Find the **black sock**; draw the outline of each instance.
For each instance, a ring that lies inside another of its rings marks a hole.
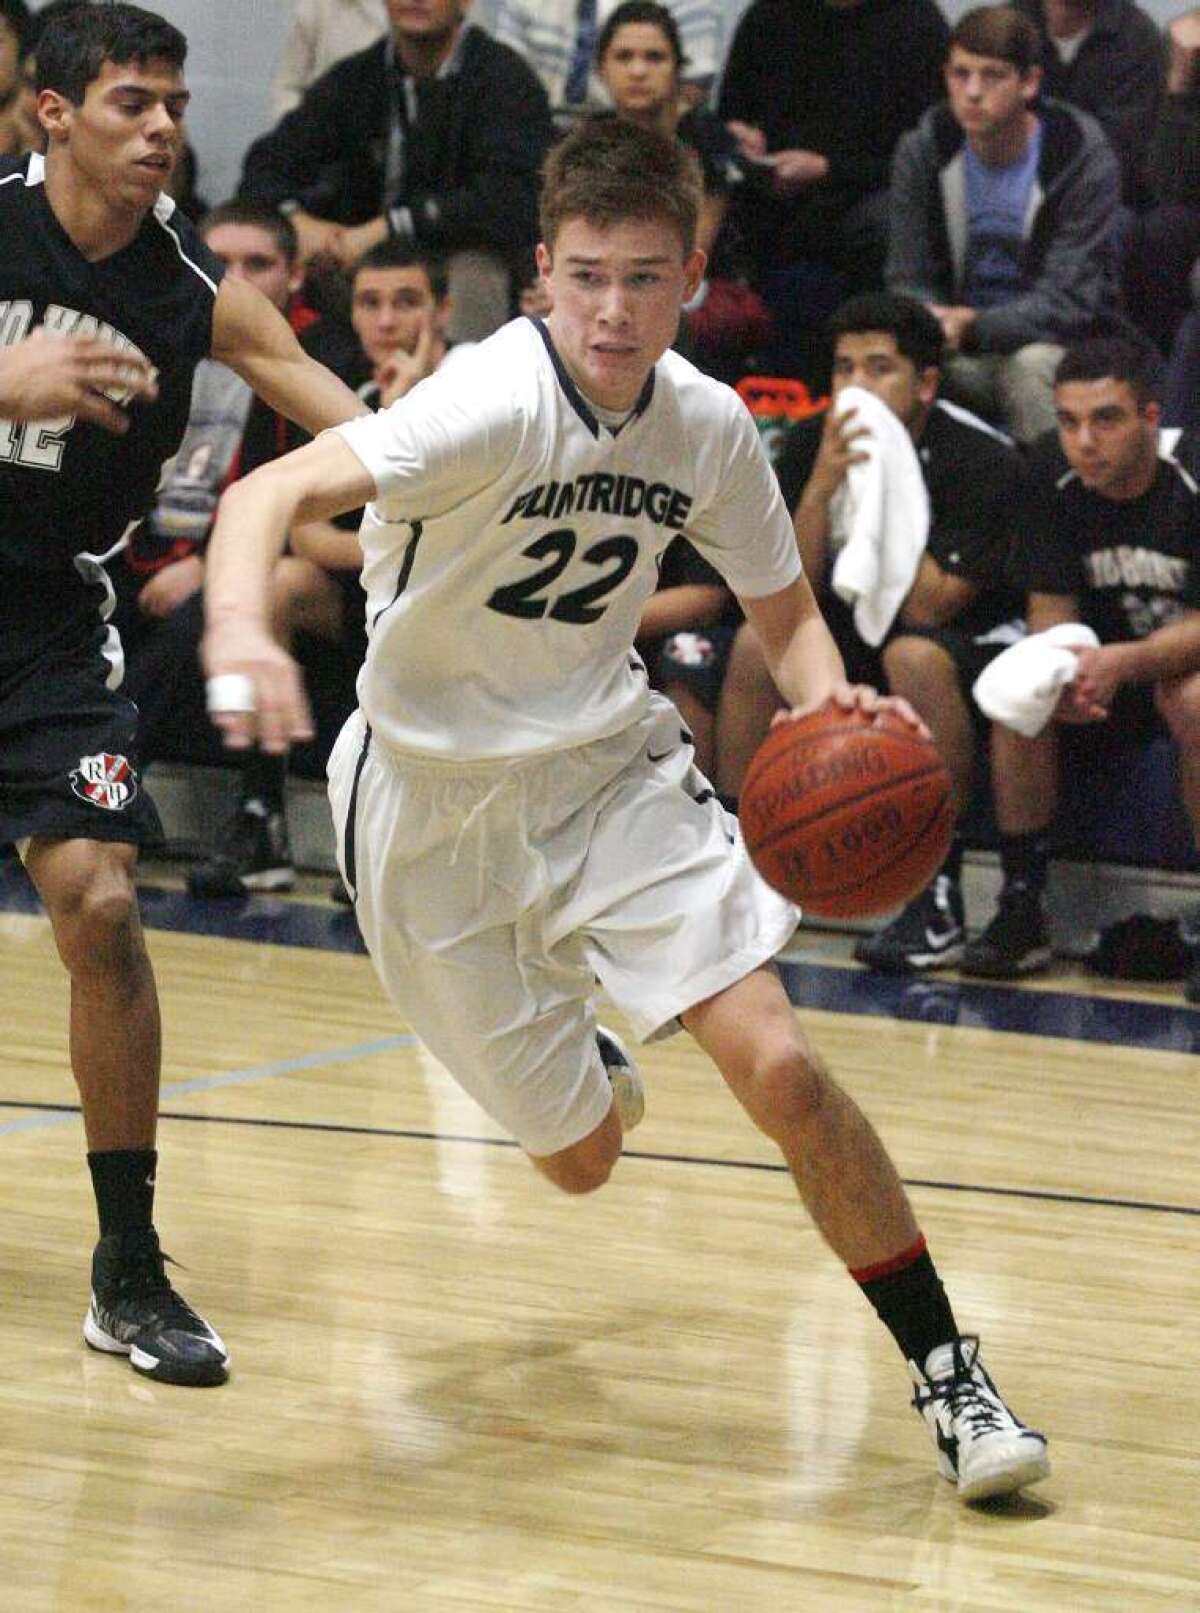
[[[906,1360],[914,1361],[923,1369],[928,1355],[934,1348],[957,1338],[959,1333],[951,1306],[922,1236],[917,1243],[889,1261],[851,1272],[883,1323],[892,1334]]]
[[[1050,834],[1046,829],[1018,835],[1000,835],[1000,852],[1004,891],[1023,888],[1029,895],[1040,898],[1045,887],[1051,854]]]
[[[157,1155],[156,1150],[115,1150],[88,1153],[87,1158],[92,1177],[99,1217],[101,1236],[151,1227],[152,1221]]]
[[[938,874],[944,875],[956,886],[960,885],[961,881],[964,846],[961,836],[956,832],[953,836],[949,851]]]
[[[286,756],[267,753],[254,749],[247,753],[243,764],[242,797],[244,802],[255,800],[260,801],[270,813],[282,812],[284,808],[286,769]]]

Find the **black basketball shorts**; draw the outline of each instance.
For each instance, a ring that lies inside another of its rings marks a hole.
[[[137,707],[105,683],[111,667],[94,643],[53,661],[43,660],[0,682],[0,845],[32,837],[77,838],[148,845],[163,840],[158,812],[142,786],[136,751]]]

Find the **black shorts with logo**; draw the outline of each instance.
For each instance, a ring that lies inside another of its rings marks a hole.
[[[0,677],[0,845],[35,836],[156,844],[164,838],[157,810],[143,788],[138,769],[136,745],[137,707],[105,682],[112,668],[95,641],[55,660],[34,662],[17,674]]]

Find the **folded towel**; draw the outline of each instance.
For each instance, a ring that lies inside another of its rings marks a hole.
[[[1077,650],[1100,645],[1094,630],[1082,623],[1064,623],[1025,638],[999,654],[980,675],[972,688],[976,702],[989,717],[1029,738],[1036,737],[1049,722],[1063,688],[1073,681],[1077,667]]]
[[[869,457],[851,467],[831,506],[831,544],[844,543],[834,563],[831,579],[833,590],[853,608],[856,629],[864,641],[873,647],[881,644],[914,581],[928,537],[930,514],[928,493],[912,439],[906,427],[884,402],[864,389],[851,386],[841,391],[834,406],[840,414],[853,407],[859,424],[867,426],[870,434],[855,443]]]

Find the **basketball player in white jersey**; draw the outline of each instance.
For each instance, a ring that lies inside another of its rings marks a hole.
[[[370,641],[355,714],[334,749],[329,776],[342,865],[365,939],[386,988],[430,1049],[563,1191],[582,1194],[604,1184],[641,1109],[641,1085],[625,1050],[595,1022],[591,998],[598,978],[642,1040],[685,1027],[712,1058],[753,1121],[780,1146],[808,1211],[901,1345],[944,1472],[966,1500],[1014,1491],[1047,1475],[1046,1441],[1011,1415],[978,1361],[979,1339],[962,1337],[896,1172],[868,1121],[833,1081],[799,1027],[770,959],[791,934],[798,914],[754,874],[732,821],[696,769],[674,708],[651,692],[631,643],[663,549],[681,531],[726,577],[767,648],[775,678],[793,706],[897,707],[846,677],[801,569],[790,521],[749,415],[734,394],[667,350],[705,261],[693,246],[700,187],[693,159],[676,143],[621,121],[580,126],[548,159],[538,262],[553,308],[545,323],[519,319],[381,414],[340,427],[240,482],[225,495],[210,548],[206,656],[212,705],[229,744],[283,747],[308,726],[297,671],[268,637],[268,572],[289,526],[368,504],[361,534]]]

